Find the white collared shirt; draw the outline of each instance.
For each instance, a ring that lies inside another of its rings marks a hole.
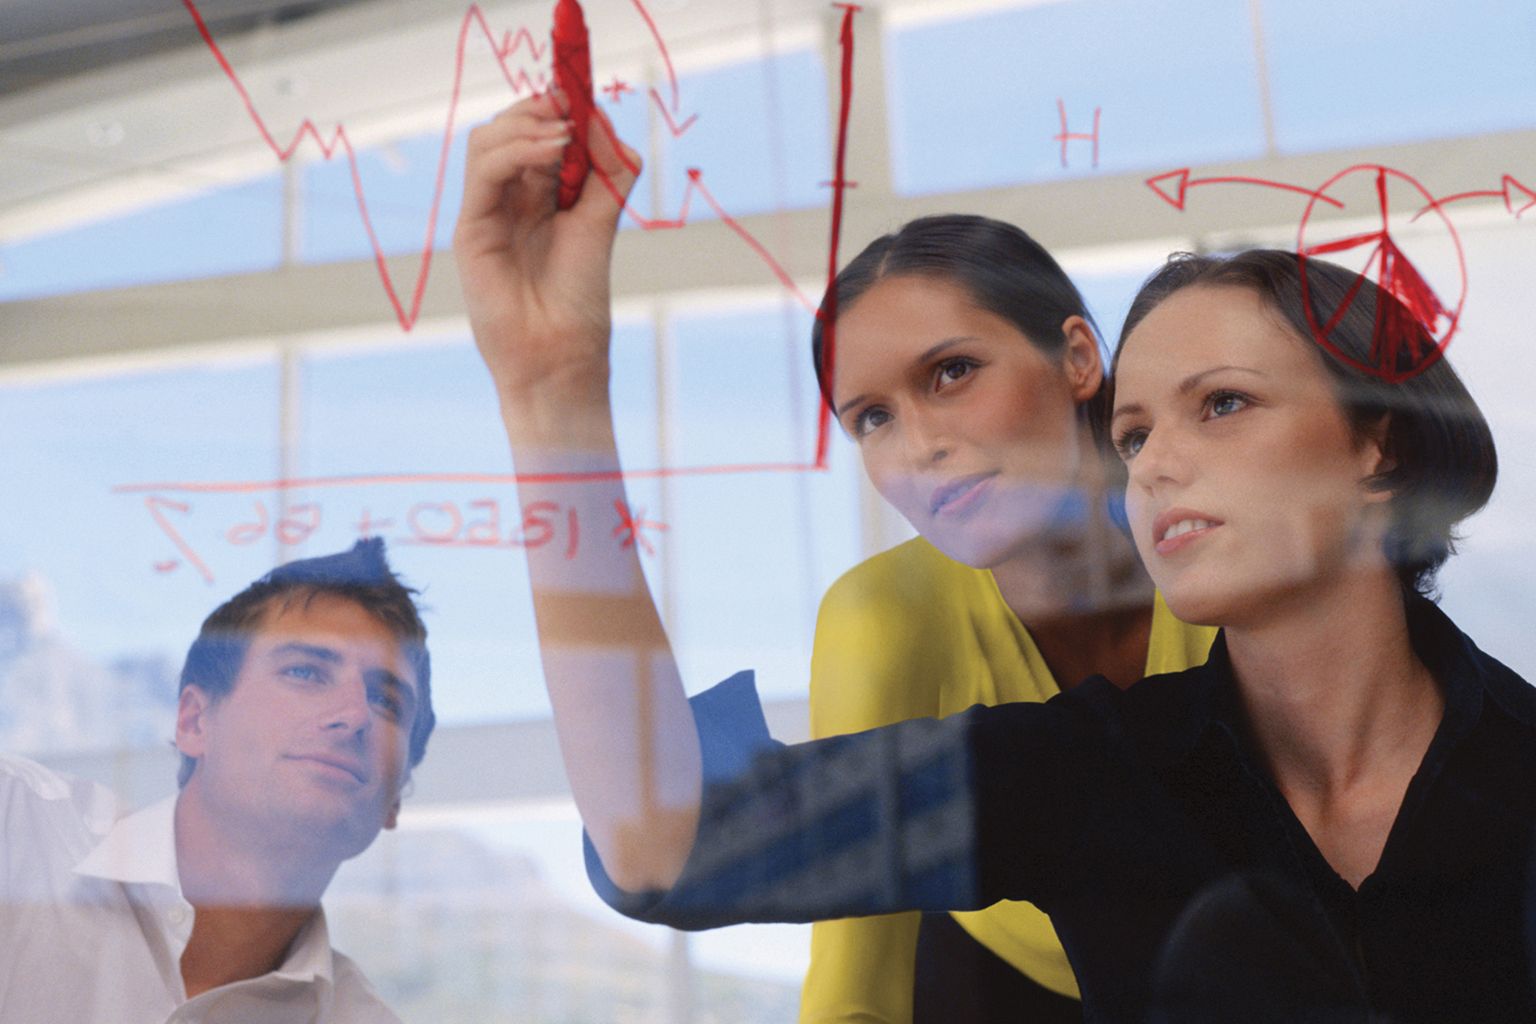
[[[322,910],[300,931],[280,969],[256,978],[224,985],[187,1000],[179,962],[191,933],[194,910],[181,894],[175,854],[173,797],[119,819],[113,794],[96,783],[65,777],[26,759],[0,756],[0,1021],[33,1024],[159,1024],[400,1024],[351,960],[331,949]]]

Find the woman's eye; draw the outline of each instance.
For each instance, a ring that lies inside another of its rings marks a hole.
[[[1207,398],[1206,405],[1210,415],[1214,417],[1221,417],[1230,415],[1246,407],[1249,403],[1247,397],[1237,392],[1225,391],[1218,391]]]
[[[1147,432],[1140,428],[1133,428],[1123,432],[1114,439],[1113,445],[1120,458],[1124,461],[1128,461],[1139,453],[1145,442]]]
[[[968,358],[954,358],[941,363],[938,369],[938,382],[940,386],[957,381],[967,376],[976,368],[977,364]]]
[[[877,407],[871,407],[860,412],[855,418],[852,433],[857,437],[864,436],[890,420],[890,414],[884,409]]]

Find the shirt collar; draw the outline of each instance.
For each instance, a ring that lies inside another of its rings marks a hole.
[[[76,874],[120,883],[168,887],[180,899],[181,893],[175,845],[175,811],[177,796],[171,796],[117,820],[105,836],[75,867]],[[320,980],[329,986],[335,982],[335,954],[331,947],[323,908],[319,908],[296,936],[281,966],[266,977],[305,982]]]
[[[1211,727],[1221,727],[1235,738],[1244,735],[1246,730],[1223,630],[1217,634],[1205,664],[1184,672],[1154,678],[1126,692],[1125,698],[1146,703],[1136,719],[1137,743],[1150,763],[1168,765],[1189,757]],[[1414,649],[1444,689],[1446,707],[1436,745],[1445,750],[1472,729],[1481,716],[1487,695],[1512,715],[1536,726],[1536,715],[1525,684],[1509,670],[1477,648],[1432,601],[1416,596],[1407,603],[1408,627]],[[1179,696],[1169,692],[1175,688],[1184,691]]]
[[[118,882],[168,886],[180,894],[174,835],[174,817],[176,797],[172,796],[117,820],[103,838],[74,868],[77,874]]]
[[[1498,692],[1498,672],[1511,673],[1478,649],[1435,603],[1416,595],[1407,601],[1407,623],[1413,649],[1443,689],[1445,709],[1435,744],[1443,748],[1455,743],[1477,723],[1483,710],[1485,691]],[[1199,712],[1187,718],[1170,742],[1173,757],[1188,755],[1209,725],[1220,724],[1237,737],[1247,732],[1223,630],[1216,637],[1205,665],[1194,671],[1205,699],[1196,701]]]

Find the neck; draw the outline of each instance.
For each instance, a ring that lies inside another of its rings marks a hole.
[[[1107,483],[1102,462],[1090,449],[1076,486],[1084,501],[1085,514],[1074,521],[1063,522],[1033,538],[1006,561],[991,569],[1003,598],[1028,631],[1059,686],[1065,689],[1092,675],[1103,675],[1122,687],[1130,685],[1144,675],[1151,628],[1152,588],[1129,537],[1109,519],[1106,499]]]
[[[1288,603],[1281,611],[1267,611],[1263,623],[1227,627],[1225,634],[1238,689],[1254,737],[1282,793],[1328,801],[1383,774],[1413,774],[1444,711],[1443,698],[1434,679],[1412,649],[1401,590],[1389,569],[1379,568],[1345,576],[1328,594]]]
[[[318,912],[320,898],[339,864],[333,860],[308,858],[291,844],[243,830],[220,827],[203,799],[195,775],[176,802],[175,839],[178,873],[183,893],[195,909],[193,931],[181,959],[182,976],[189,998],[218,985],[260,976],[279,967],[297,934]]]
[[[1107,483],[1101,458],[1091,452],[1084,457],[1083,468],[1073,486],[1085,505],[1085,514],[1072,520],[1058,523],[1023,543],[1007,560],[991,568],[1005,602],[1032,631],[1037,625],[1068,618],[1077,619],[1099,615],[1114,615],[1151,604],[1152,586],[1142,567],[1131,539],[1110,520],[1107,510]]]

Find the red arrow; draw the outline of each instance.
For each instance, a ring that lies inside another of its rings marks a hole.
[[[677,75],[665,42],[653,18],[641,0],[631,0],[634,6],[648,27],[663,61],[668,80],[670,96],[670,110],[668,104],[664,103],[659,93],[653,87],[651,94],[667,123],[668,128],[674,137],[679,137],[690,128],[697,118],[697,113],[691,116],[678,125],[672,116],[677,113],[680,99]]]
[[[1315,198],[1339,208],[1343,207],[1343,203],[1313,190],[1298,186],[1253,177],[1231,176],[1192,179],[1190,168],[1182,168],[1147,178],[1144,183],[1161,198],[1180,211],[1184,211],[1187,192],[1190,187],[1218,183],[1235,183],[1250,184],[1300,193]],[[1163,184],[1170,182],[1174,185],[1172,191]]]
[[[1502,176],[1502,194],[1507,210],[1517,218],[1536,205],[1536,191],[1516,180],[1513,176],[1506,174]],[[1517,212],[1514,208],[1514,203],[1517,196],[1525,201]]]
[[[1501,181],[1501,188],[1494,190],[1477,190],[1454,194],[1434,200],[1416,213],[1411,220],[1416,220],[1431,210],[1438,209],[1450,203],[1472,198],[1501,198],[1508,212],[1518,219],[1528,210],[1536,205],[1536,191],[1525,185],[1509,174],[1503,174]],[[1516,203],[1521,204],[1517,210]]]
[[[651,88],[650,94],[666,123],[668,129],[674,137],[679,137],[688,130],[698,119],[697,113],[690,116],[679,125],[674,119],[655,88]]]

